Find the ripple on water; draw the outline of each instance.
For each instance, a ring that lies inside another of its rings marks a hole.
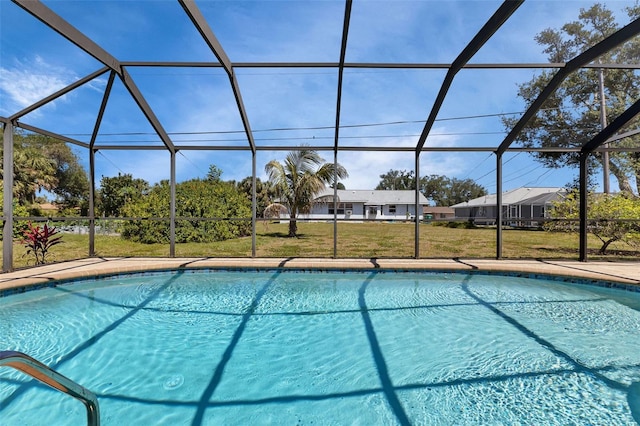
[[[166,379],[163,384],[163,388],[166,390],[174,390],[180,388],[184,383],[184,376],[182,375],[176,374],[178,375],[173,375]]]
[[[0,299],[0,347],[17,348],[58,366],[60,372],[99,393],[104,424],[126,424],[134,417],[142,424],[162,420],[171,425],[193,417],[198,402],[221,366],[225,366],[205,414],[205,423],[246,424],[265,423],[394,424],[400,410],[415,424],[634,424],[632,409],[639,407],[636,384],[640,378],[639,312],[607,296],[589,294],[588,286],[556,286],[550,282],[489,276],[369,273],[246,273],[220,272],[127,277],[98,282],[97,286],[81,283]],[[20,400],[2,407],[2,425],[28,424],[24,412],[62,424],[70,408],[58,408],[42,396],[42,388],[25,388],[11,376],[0,372],[0,403],[21,388]],[[621,385],[612,387],[603,375]]]

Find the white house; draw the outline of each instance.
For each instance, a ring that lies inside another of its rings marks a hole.
[[[522,187],[502,193],[502,212],[503,220],[513,226],[535,227],[540,225],[536,219],[544,219],[548,217],[548,212],[554,202],[566,193],[565,189],[557,187]],[[491,194],[451,206],[455,210],[455,219],[467,219],[477,224],[494,225],[497,217],[497,194]]]
[[[338,190],[337,219],[366,219],[401,220],[414,219],[416,215],[415,191],[409,190]],[[317,197],[318,201],[314,205],[311,212],[306,215],[300,215],[300,219],[309,219],[332,220],[334,216],[334,207],[333,196],[335,191],[331,188],[327,188]],[[420,193],[418,210],[420,220],[422,217],[423,206],[428,205],[428,200]]]

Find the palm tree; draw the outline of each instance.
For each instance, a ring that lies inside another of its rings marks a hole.
[[[339,178],[344,178],[348,176],[346,169],[339,164],[325,163],[317,152],[309,149],[302,148],[301,150],[289,152],[285,159],[284,164],[273,160],[266,164],[265,168],[269,181],[273,186],[279,202],[267,208],[272,210],[281,207],[286,208],[290,214],[289,231],[289,237],[295,237],[297,233],[297,223],[295,219],[299,213],[308,213],[312,208],[315,198],[327,185],[332,183]]]
[[[34,202],[35,195],[40,189],[52,190],[58,182],[55,176],[55,161],[47,157],[40,151],[30,148],[25,148],[19,144],[14,147],[14,158],[13,195],[22,205]],[[3,187],[4,170],[0,164],[0,189],[4,188]],[[4,152],[0,148],[0,155]]]

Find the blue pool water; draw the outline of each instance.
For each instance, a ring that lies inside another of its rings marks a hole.
[[[588,285],[508,276],[448,273],[253,271],[183,271],[115,277],[70,283],[0,298],[0,350],[17,350],[27,353],[95,392],[99,399],[102,425],[246,425],[267,424],[290,425],[479,425],[547,424],[636,425],[640,398],[640,293]],[[0,368],[0,425],[39,425],[84,424],[84,405],[6,368]]]

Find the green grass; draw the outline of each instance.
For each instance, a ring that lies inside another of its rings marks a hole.
[[[347,258],[411,258],[414,254],[414,223],[343,223],[338,225],[337,256]],[[267,225],[257,224],[256,255],[260,257],[333,257],[333,237],[334,228],[332,223],[299,223],[299,238],[287,238],[287,224],[271,223]],[[496,258],[496,230],[488,228],[468,229],[457,229],[428,225],[420,225],[420,258]],[[503,258],[578,259],[578,234],[506,229],[503,233]],[[104,257],[169,257],[169,244],[137,244],[116,236],[97,235],[95,241],[96,255]],[[212,243],[188,243],[176,245],[176,257],[251,257],[251,237]],[[50,262],[88,257],[89,240],[87,235],[63,234],[63,244],[53,247],[49,258]],[[609,254],[604,256],[596,254],[601,244],[597,238],[589,234],[588,245],[590,259],[625,260],[639,260],[640,253],[622,242],[615,243],[610,246]],[[31,258],[22,255],[27,251],[22,245],[14,242],[14,268],[33,265]]]

